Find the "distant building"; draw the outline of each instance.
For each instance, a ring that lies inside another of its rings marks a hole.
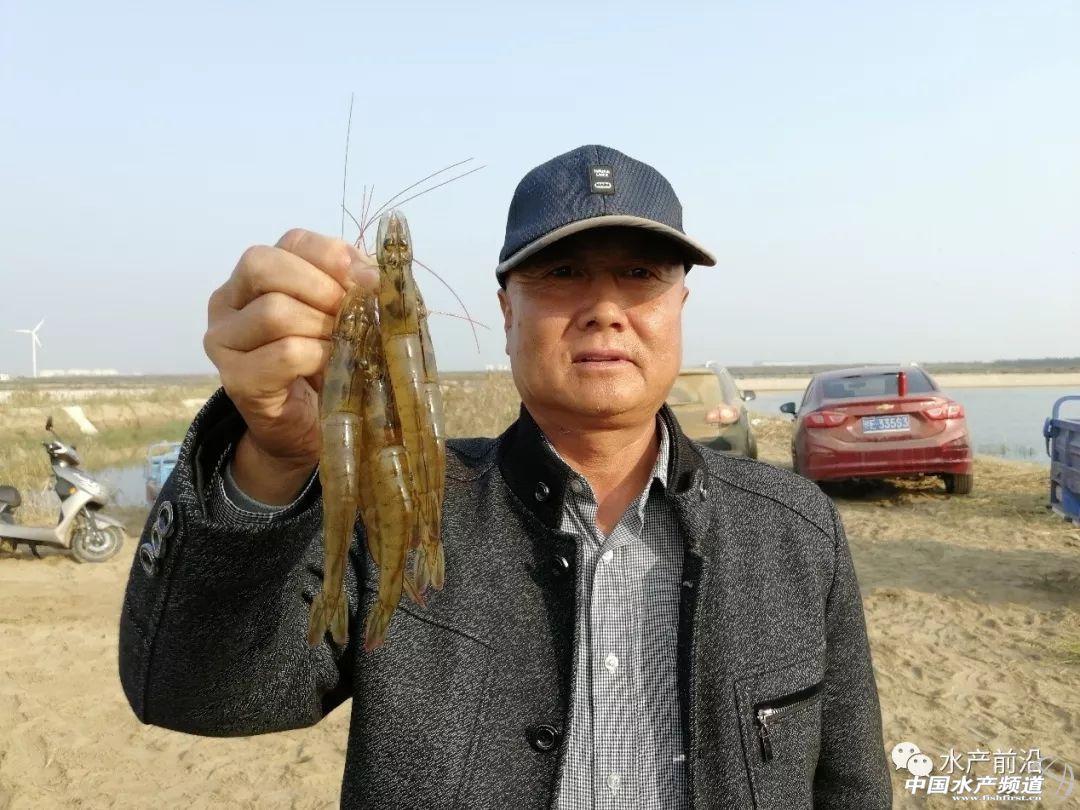
[[[0,373],[0,382],[4,381],[8,381],[11,379],[11,375],[3,373]]]
[[[119,371],[115,369],[45,369],[39,371],[39,377],[71,377],[94,376],[114,376],[119,375]]]
[[[821,364],[817,361],[766,361],[756,360],[750,365],[755,366],[774,366],[778,367],[782,366],[801,367],[808,367]]]

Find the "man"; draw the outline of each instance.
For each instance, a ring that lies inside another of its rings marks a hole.
[[[321,585],[318,390],[336,305],[352,283],[376,284],[371,261],[341,241],[293,230],[275,246],[248,249],[230,280],[211,296],[205,346],[224,384],[195,419],[154,511],[133,566],[121,622],[120,672],[127,697],[141,721],[203,735],[246,735],[312,725],[349,697],[353,705],[341,805],[360,808],[887,808],[891,790],[861,599],[843,529],[833,504],[809,481],[775,467],[714,452],[688,440],[664,402],[679,370],[686,273],[692,264],[713,265],[712,256],[682,232],[680,205],[669,183],[653,168],[610,148],[586,145],[529,171],[513,195],[497,276],[508,352],[523,405],[517,422],[498,438],[449,441],[443,524],[447,584],[422,609],[403,600],[391,622],[386,646],[366,655],[359,640],[378,582],[358,525],[348,575],[350,643],[307,649],[308,604]]]

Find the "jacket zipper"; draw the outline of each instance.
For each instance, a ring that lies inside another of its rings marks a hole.
[[[758,725],[758,734],[762,755],[765,761],[773,760],[774,752],[770,735],[770,726],[787,714],[793,713],[818,696],[823,682],[819,682],[789,695],[758,704],[755,708],[756,721]]]

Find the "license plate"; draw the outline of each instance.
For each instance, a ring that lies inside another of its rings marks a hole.
[[[862,429],[864,433],[904,432],[910,431],[910,423],[908,415],[889,415],[887,416],[869,416],[861,418]]]

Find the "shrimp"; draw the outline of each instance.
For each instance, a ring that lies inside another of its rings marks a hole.
[[[368,550],[379,569],[378,597],[366,621],[364,645],[368,652],[382,644],[402,593],[423,607],[426,588],[442,589],[445,576],[440,530],[445,471],[445,440],[440,389],[424,306],[411,271],[411,242],[405,217],[394,209],[380,218],[376,255],[381,272],[377,293],[356,286],[345,295],[332,334],[332,345],[319,408],[324,440],[319,472],[323,490],[325,567],[322,592],[313,601],[309,621],[308,644],[317,645],[329,626],[335,643],[347,642],[348,606],[343,584],[344,569],[358,509],[364,525]],[[406,572],[407,556],[416,548],[413,572]]]
[[[359,454],[362,430],[360,419],[364,394],[361,366],[369,362],[358,350],[375,326],[374,294],[356,284],[346,295],[342,302],[331,337],[331,353],[326,370],[320,400],[322,443],[319,472],[323,501],[323,532],[324,558],[323,589],[313,600],[309,617],[308,642],[315,647],[329,626],[336,642],[343,645],[348,639],[348,607],[344,589],[344,571],[360,499],[361,477]]]
[[[419,546],[413,573],[417,590],[422,595],[429,586],[441,590],[445,577],[443,551],[440,536],[441,506],[444,492],[445,446],[441,399],[426,314],[412,271],[412,245],[406,218],[395,209],[381,218],[376,243],[378,260],[382,276],[379,289],[380,331],[387,368],[397,402],[405,451],[412,471],[416,509],[411,546]]]
[[[379,335],[373,329],[360,347],[361,355],[372,360],[366,367],[362,424],[361,479],[360,500],[369,553],[379,569],[379,586],[376,604],[368,617],[365,629],[365,649],[370,650],[382,644],[392,615],[404,589],[413,601],[423,606],[424,602],[405,570],[415,512],[408,458],[402,445],[401,432],[393,391],[388,381]]]
[[[427,311],[420,293],[417,288],[419,329],[424,375],[424,396],[420,413],[426,418],[430,428],[422,432],[425,458],[432,460],[428,468],[429,505],[432,515],[429,519],[428,526],[427,544],[423,547],[425,561],[429,567],[426,573],[432,587],[438,590],[444,586],[445,565],[440,533],[441,529],[441,511],[445,485],[445,440],[442,398],[433,346],[427,323]],[[418,567],[422,562],[418,556]]]

